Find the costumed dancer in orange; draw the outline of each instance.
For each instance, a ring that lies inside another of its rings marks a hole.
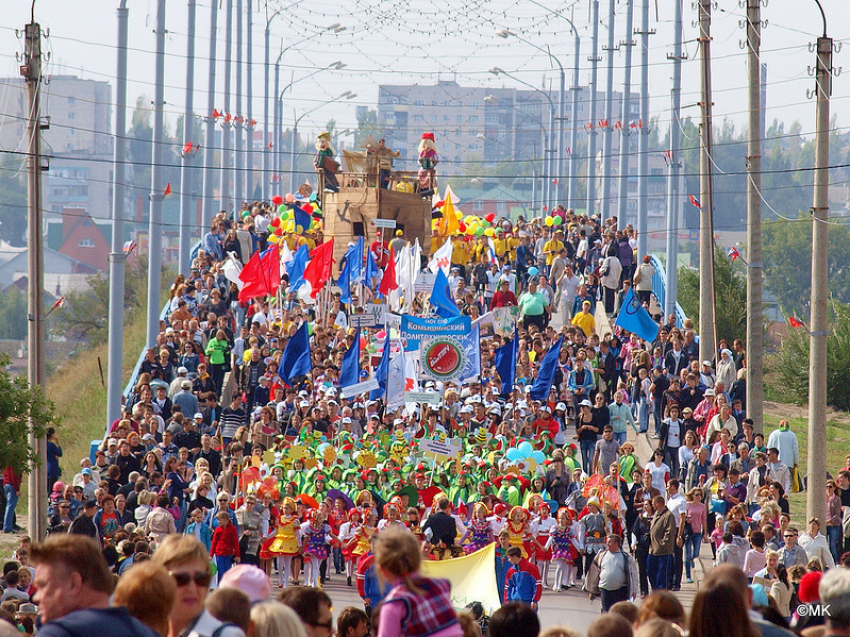
[[[299,555],[300,549],[300,521],[295,515],[296,507],[293,499],[288,497],[283,500],[283,512],[278,521],[277,528],[274,532],[269,534],[262,545],[259,557],[263,559],[277,558],[278,576],[278,587],[283,588],[288,586],[289,578],[293,557]],[[298,574],[292,573],[293,577]]]
[[[527,559],[531,553],[529,549],[530,539],[530,534],[528,530],[528,518],[526,510],[519,506],[514,506],[511,510],[505,525],[509,533],[509,542],[511,546],[519,547],[522,551],[522,557]]]
[[[355,543],[354,547],[351,551],[352,556],[356,561],[362,556],[370,552],[371,548],[370,543],[371,538],[377,531],[376,525],[377,517],[372,510],[368,510],[365,515],[364,522],[358,530],[355,536]]]
[[[362,524],[362,515],[360,509],[355,507],[348,512],[348,521],[341,523],[339,530],[339,540],[342,548],[342,552],[346,567],[347,579],[348,586],[352,586],[352,580],[358,557],[354,556],[352,552],[357,543],[357,534]]]

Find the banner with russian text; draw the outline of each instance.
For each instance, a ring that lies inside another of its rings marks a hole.
[[[495,559],[496,543],[495,542],[467,556],[439,561],[423,561],[420,570],[422,576],[448,579],[451,584],[452,603],[455,609],[460,610],[475,601],[481,602],[487,613],[491,616],[501,605],[496,582]]]
[[[471,319],[467,316],[460,316],[449,318],[425,318],[408,315],[401,315],[400,337],[405,343],[405,351],[418,351],[420,341],[432,339],[439,336],[455,336],[461,339],[471,331]]]

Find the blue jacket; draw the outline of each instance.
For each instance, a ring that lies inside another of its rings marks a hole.
[[[199,524],[195,522],[191,522],[186,529],[185,534],[193,536],[195,535],[196,526],[200,526],[199,537],[201,542],[205,545],[207,552],[210,552],[212,533],[208,525],[204,523]]]

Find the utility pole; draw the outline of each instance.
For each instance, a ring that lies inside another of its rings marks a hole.
[[[748,58],[748,103],[749,108],[747,169],[748,173],[747,196],[747,302],[746,357],[747,369],[746,396],[747,416],[753,420],[755,431],[763,433],[763,330],[763,264],[761,202],[760,196],[761,182],[761,148],[762,122],[760,45],[761,41],[761,0],[746,0],[747,18],[746,22]]]
[[[638,193],[636,230],[638,235],[637,256],[639,260],[647,254],[648,240],[647,234],[648,218],[648,168],[649,108],[649,36],[654,34],[656,30],[650,30],[650,0],[644,0],[641,9],[641,25],[640,30],[634,32],[641,36],[640,109],[638,132],[638,153]]]
[[[118,28],[116,85],[116,119],[114,149],[111,251],[109,257],[109,272],[108,361],[108,376],[107,405],[105,417],[107,432],[114,419],[120,416],[123,362],[125,266],[126,257],[123,251],[125,211],[126,145],[127,65],[128,35],[128,15],[127,0],[121,0],[117,10]]]
[[[825,508],[825,468],[827,428],[826,402],[827,398],[827,348],[828,326],[827,320],[828,280],[828,225],[829,213],[828,196],[829,174],[830,99],[831,93],[833,40],[827,36],[826,18],[818,1],[824,24],[823,36],[818,38],[816,46],[817,55],[815,96],[817,100],[816,121],[814,187],[812,242],[812,271],[810,333],[809,380],[807,518],[822,516]]]
[[[579,121],[578,110],[579,95],[581,91],[579,72],[580,66],[581,40],[578,32],[570,21],[572,27],[574,39],[574,64],[572,85],[570,89],[571,93],[570,152],[569,164],[568,203],[569,207],[575,208],[578,195],[577,184],[578,163],[576,154],[577,150]]]
[[[614,43],[615,37],[616,0],[609,0],[608,33],[608,46],[603,48],[607,53],[606,101],[605,114],[606,124],[603,129],[603,164],[602,187],[602,202],[600,223],[609,218],[610,214],[612,182],[612,152],[613,140],[611,122],[613,118],[614,99],[613,94],[614,54],[616,49]]]
[[[670,145],[668,160],[667,194],[666,289],[664,313],[666,317],[675,312],[678,283],[678,249],[679,219],[681,212],[680,189],[680,181],[682,164],[680,151],[681,127],[681,75],[682,61],[686,58],[683,54],[683,0],[674,0],[674,49],[672,54],[668,54],[667,58],[673,62],[673,72],[671,96]]]
[[[246,4],[247,11],[246,19],[246,114],[245,129],[246,133],[245,142],[245,166],[246,200],[253,201],[253,133],[254,129],[252,104],[253,98],[252,51],[253,41],[252,32],[253,28],[252,15],[252,2],[248,0]]]
[[[559,87],[558,131],[557,162],[557,185],[555,189],[555,196],[553,200],[553,205],[556,206],[560,203],[564,203],[564,195],[566,191],[564,187],[564,167],[565,145],[566,105],[566,88],[565,71],[559,60],[550,54],[551,59],[555,60],[559,67],[560,80]],[[568,184],[571,178],[568,174],[567,180]],[[573,163],[569,162],[567,166],[571,167]]]
[[[632,40],[634,0],[626,0],[627,5],[626,18],[626,40],[620,41],[620,47],[625,47],[625,58],[623,88],[623,97],[621,105],[619,162],[618,175],[618,220],[621,226],[626,223],[628,211],[629,159],[631,152],[630,144],[631,128],[629,122],[630,121],[632,60],[632,49],[636,43]]]
[[[149,263],[147,301],[147,330],[146,347],[153,347],[160,330],[161,295],[162,245],[162,217],[164,190],[163,175],[164,121],[164,79],[166,20],[166,0],[157,0],[157,10],[155,76],[154,120],[152,135],[152,175],[150,199],[149,236]]]
[[[207,112],[205,116],[206,127],[205,132],[204,163],[204,181],[203,188],[204,194],[202,212],[201,235],[209,231],[214,213],[214,197],[216,176],[215,171],[216,121],[212,113],[215,109],[216,87],[217,28],[217,21],[218,3],[214,0],[210,5],[210,42],[208,62],[208,89]]]
[[[716,354],[715,298],[714,283],[713,191],[713,170],[712,157],[713,149],[711,71],[710,47],[711,39],[711,7],[713,0],[699,0],[698,6],[699,10],[700,71],[701,83],[700,162],[700,225],[699,248],[700,261],[699,266],[700,282],[699,305],[699,355],[701,360],[713,360]]]
[[[182,154],[181,173],[181,199],[179,241],[179,272],[184,273],[189,271],[191,250],[192,232],[194,225],[194,199],[192,191],[194,172],[192,168],[194,153],[193,149],[186,153],[185,148],[195,142],[194,138],[194,88],[196,2],[196,1],[188,0],[187,45],[187,56],[185,102],[183,125],[183,140],[184,150]]]
[[[264,32],[264,88],[263,111],[263,140],[261,149],[263,161],[263,172],[261,196],[266,201],[270,200],[271,194],[271,164],[272,154],[276,148],[276,141],[274,132],[272,132],[270,141],[269,129],[270,123],[274,127],[270,118],[270,57],[270,19],[268,15]],[[272,118],[276,118],[277,109],[275,105]],[[279,74],[276,74],[276,82],[279,82]],[[273,148],[268,148],[271,142]]]
[[[587,171],[587,216],[593,216],[596,211],[596,192],[597,168],[596,164],[597,144],[597,129],[598,101],[597,97],[598,87],[598,64],[601,59],[598,55],[599,23],[599,0],[592,0],[591,7],[592,42],[592,53],[588,59],[591,63],[591,72],[589,85],[590,99],[590,120],[588,146]]]
[[[41,28],[33,19],[25,28],[25,56],[19,70],[26,84],[29,117],[27,127],[27,135],[29,140],[27,161],[28,185],[28,383],[33,390],[43,391],[45,378],[45,363],[43,353],[45,338],[43,289],[44,271],[42,204],[41,118],[40,99],[42,76]],[[42,463],[30,467],[28,475],[29,531],[34,539],[41,539],[45,536],[47,484],[46,465],[46,438],[35,435],[35,422],[30,421],[29,444]]]
[[[243,0],[236,0],[236,47],[235,114],[239,119],[234,119],[235,154],[235,164],[234,213],[238,218],[238,214],[245,197],[244,185],[245,181],[245,157],[243,145],[243,138],[245,123],[242,98],[243,94]]]
[[[233,0],[226,0],[225,51],[224,103],[225,114],[222,132],[221,171],[221,207],[225,210],[232,209],[233,205],[232,192],[232,165],[231,138],[230,134],[231,128],[231,96],[232,58]]]

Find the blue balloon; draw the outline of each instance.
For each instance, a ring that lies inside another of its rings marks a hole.
[[[521,456],[519,449],[515,448],[509,448],[506,453],[507,460],[514,461],[518,460]]]
[[[539,272],[538,268],[534,267],[530,267],[527,272],[529,276],[537,276]]]
[[[533,451],[533,447],[530,442],[524,440],[518,447],[519,452],[521,453],[521,457],[527,458],[530,457]]]
[[[545,460],[546,459],[545,454],[541,451],[537,450],[532,453],[531,456],[532,459],[539,464],[542,464]]]
[[[309,200],[314,203],[317,199],[317,195],[314,191],[310,196]]]

